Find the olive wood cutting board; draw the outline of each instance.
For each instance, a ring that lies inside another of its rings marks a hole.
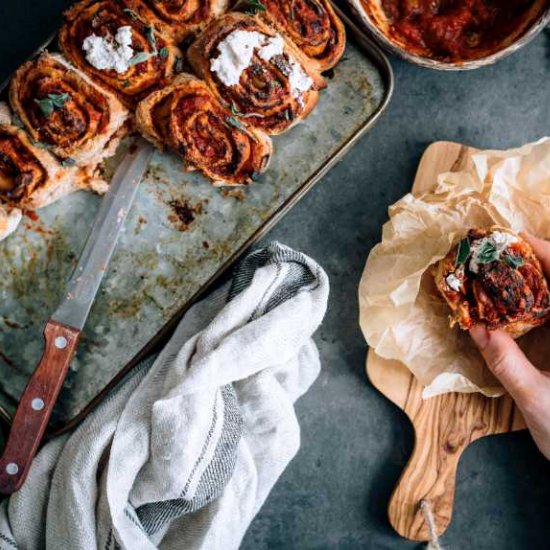
[[[489,398],[479,394],[449,393],[424,400],[421,396],[423,387],[406,367],[398,361],[382,359],[373,350],[369,350],[366,368],[369,379],[378,390],[407,414],[414,427],[415,441],[413,452],[392,494],[388,509],[389,520],[393,528],[403,537],[417,541],[430,541],[429,529],[420,507],[420,502],[425,501],[433,513],[437,535],[441,535],[451,523],[457,466],[461,455],[470,443],[484,436],[525,429],[523,418],[508,395],[498,398]],[[412,191],[417,196],[432,189],[437,182],[437,176],[442,172],[462,170],[475,150],[457,143],[447,142],[436,142],[429,146],[421,158]]]

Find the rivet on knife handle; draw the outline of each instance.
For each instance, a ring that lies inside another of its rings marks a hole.
[[[0,493],[10,494],[18,490],[24,482],[47,425],[71,361],[77,349],[80,331],[62,324],[56,321],[50,320],[44,330],[45,348],[42,358],[28,382],[19,403],[11,428],[9,437],[0,461]]]

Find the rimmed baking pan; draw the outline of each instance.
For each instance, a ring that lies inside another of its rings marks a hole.
[[[75,424],[143,357],[164,339],[189,306],[231,266],[249,246],[261,237],[373,126],[387,106],[393,91],[393,75],[388,60],[378,47],[344,16],[348,32],[348,43],[343,59],[330,75],[329,84],[313,114],[289,132],[274,139],[275,153],[269,170],[249,188],[215,188],[198,173],[183,172],[180,161],[174,156],[157,152],[144,179],[82,337],[79,349],[56,405],[50,433],[62,431]],[[0,244],[0,416],[9,421],[21,392],[43,349],[42,331],[44,322],[54,309],[86,238],[100,199],[91,193],[78,192],[27,216],[16,232]],[[112,170],[121,155],[117,154],[107,165],[106,170]],[[54,50],[55,36],[48,45]]]

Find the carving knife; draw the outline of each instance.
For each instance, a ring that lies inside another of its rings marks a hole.
[[[153,146],[140,137],[130,148],[115,172],[108,190],[101,203],[93,225],[77,265],[67,285],[65,293],[58,308],[46,324],[44,331],[45,346],[43,354],[22,395],[13,421],[7,443],[0,460],[0,493],[10,494],[19,489],[24,482],[49,420],[54,405],[71,362],[77,349],[79,338],[112,255],[118,238],[137,191],[140,182],[152,156]]]

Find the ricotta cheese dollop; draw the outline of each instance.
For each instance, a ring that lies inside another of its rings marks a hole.
[[[254,31],[235,30],[218,44],[219,55],[211,60],[210,68],[226,86],[234,86],[239,83],[242,72],[249,67],[256,50],[259,57],[265,61],[270,62],[275,58],[284,54],[284,41],[280,35],[270,36]],[[283,73],[288,77],[290,86],[294,95],[299,95],[311,88],[313,82],[296,60],[287,54],[287,62],[277,65]]]
[[[477,274],[479,271],[480,259],[480,255],[489,242],[496,249],[496,259],[499,259],[503,252],[512,244],[518,242],[518,240],[515,236],[508,233],[500,232],[495,232],[490,235],[474,242],[471,246],[471,255],[469,267],[472,272]]]
[[[461,288],[462,284],[460,280],[454,273],[450,273],[450,274],[446,276],[445,280],[449,288],[457,292],[459,292]]]
[[[85,58],[92,66],[99,70],[114,70],[120,74],[126,72],[130,66],[129,62],[134,55],[132,44],[132,32],[130,26],[123,26],[118,28],[114,38],[101,37],[94,34],[87,37],[82,44],[82,49],[86,53]]]

